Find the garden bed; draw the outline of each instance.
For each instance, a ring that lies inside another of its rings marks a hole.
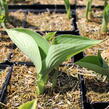
[[[0,37],[0,63],[5,61],[7,58],[9,54],[10,53],[11,53],[10,47],[11,49],[12,42],[8,36],[6,35],[1,34]]]
[[[91,78],[89,79],[85,78],[85,81],[88,81],[86,82],[87,92],[87,96],[91,102],[105,102],[109,101],[109,92],[108,94],[109,90],[109,81],[106,81],[105,78],[106,77],[101,77],[101,79],[99,75],[98,74],[96,78]],[[103,81],[103,78],[104,78],[105,81]]]
[[[95,11],[93,21],[89,22],[86,21],[85,15],[82,15],[80,12],[80,9],[79,9],[77,10],[78,18],[78,27],[81,35],[84,36],[88,37],[92,39],[102,40],[105,39],[105,41],[100,44],[96,46],[91,48],[92,49],[87,49],[85,52],[86,55],[90,55],[95,54],[93,55],[97,54],[97,53],[99,49],[102,53],[105,49],[106,51],[109,47],[109,35],[108,31],[107,33],[102,33],[101,30],[102,14],[102,10],[96,10],[96,13]],[[81,9],[81,12],[84,12],[85,14],[85,9]]]
[[[22,2],[23,1],[19,1],[15,0],[18,2],[14,2],[11,0],[9,0],[9,3],[12,4],[20,4],[18,5],[26,4],[24,5],[29,4],[64,4],[64,1],[62,0],[52,0],[54,1],[50,0],[26,0],[25,2],[25,0]]]
[[[109,34],[108,32],[106,33],[101,32],[101,28],[102,18],[103,10],[101,9],[93,9],[94,17],[93,16],[92,21],[86,21],[85,14],[86,9],[85,8],[83,9],[79,9],[78,7],[77,11],[78,23],[77,22],[79,30],[81,35],[92,39],[103,40],[104,40],[103,42],[89,49],[85,50],[85,54],[86,56],[93,55],[97,55],[99,49],[101,52],[101,54],[105,60],[108,64],[109,66],[109,60],[108,62],[109,56],[108,57],[109,51],[108,52],[109,47]],[[109,90],[108,88],[109,86],[109,81],[106,80],[105,77],[98,75],[100,74],[95,74],[96,76],[88,78],[87,77],[83,77],[85,78],[85,84],[87,89],[87,93],[86,95],[88,99],[89,99],[91,103],[98,102],[109,102],[109,92],[108,94]],[[103,5],[102,1],[98,2],[93,4],[95,5]],[[81,5],[84,5],[84,3],[83,1]]]
[[[32,28],[37,31],[58,31],[56,30],[61,31],[69,31],[73,29],[71,23],[72,25],[72,20],[69,20],[66,15],[67,14],[58,13],[52,12],[54,13],[46,12],[37,14],[29,12],[26,16],[22,11],[19,11],[15,12],[10,12],[10,17],[11,15],[10,19],[12,20],[11,23],[12,25],[13,23],[14,27],[21,27],[23,24],[24,21],[26,23],[25,27],[30,28]],[[14,22],[18,22],[17,24]]]
[[[80,102],[79,98],[80,94],[79,87],[79,82],[76,76],[74,77],[73,77],[68,74],[65,74],[69,72],[71,73],[72,71],[72,75],[77,75],[76,72],[77,72],[76,67],[72,68],[73,67],[69,67],[69,70],[71,71],[68,71],[68,66],[65,67],[60,67],[60,71],[66,71],[66,73],[60,73],[58,76],[58,80],[57,83],[56,88],[51,88],[51,84],[49,83],[47,84],[47,88],[45,94],[38,97],[38,108],[43,109],[43,108],[46,109],[56,108],[61,109],[80,109]],[[11,109],[17,109],[17,107],[23,103],[33,99],[36,98],[35,87],[35,81],[36,71],[34,67],[20,66],[14,66],[10,82],[10,86],[9,84],[8,89],[7,103],[5,106]],[[67,69],[65,68],[67,67]]]
[[[2,85],[5,81],[6,76],[9,69],[8,67],[5,69],[4,70],[0,69],[0,74],[1,72],[0,77],[0,91],[2,87]]]
[[[93,0],[93,5],[99,6],[103,6],[104,4],[104,0],[98,0],[100,1],[96,0]],[[77,0],[77,4],[80,5],[86,5],[86,0]]]
[[[12,42],[7,35],[1,35],[0,38],[0,53],[1,51],[0,58],[0,62],[4,62],[8,57],[11,52],[12,56],[9,60],[11,64],[12,61],[13,70],[12,73],[10,83],[8,86],[8,94],[5,100],[6,104],[0,104],[2,105],[7,109],[16,109],[22,104],[28,101],[30,101],[34,99],[38,99],[38,109],[81,109],[81,103],[85,101],[80,100],[80,96],[81,92],[80,92],[78,75],[83,75],[86,83],[85,84],[87,89],[87,93],[86,95],[87,97],[90,101],[90,103],[101,101],[108,101],[109,95],[109,81],[105,80],[104,82],[105,76],[101,79],[100,75],[95,74],[91,71],[89,71],[76,65],[72,64],[72,61],[79,60],[72,58],[74,59],[67,60],[61,65],[60,66],[58,70],[60,71],[57,78],[57,82],[55,87],[53,89],[51,81],[52,79],[51,77],[46,87],[44,94],[40,95],[37,98],[36,91],[36,70],[34,66],[31,62],[29,58],[25,55],[17,48],[12,48],[13,44]],[[72,22],[76,24],[76,19],[72,18],[71,20],[68,19],[66,14],[62,12],[62,13],[53,12],[47,11],[39,13],[34,12],[30,11],[17,10],[13,11],[9,11],[10,20],[8,24],[9,28],[18,27],[32,28],[35,31],[67,31],[76,33],[75,26]],[[85,50],[85,54],[88,55],[97,54],[98,50],[101,50],[103,58],[108,62],[107,56],[108,58],[109,40],[109,33],[105,34],[104,33],[100,34],[100,29],[102,17],[101,18],[102,12],[103,11],[99,10],[95,11],[94,21],[90,22],[86,22],[85,18],[83,14],[84,12],[85,14],[85,9],[79,9],[78,7],[77,11],[78,17],[78,27],[81,35],[84,36],[94,39],[106,39],[104,42],[100,44],[89,49]],[[54,1],[48,0],[41,1],[37,0],[36,1],[34,0],[34,3],[45,4],[63,4],[63,1],[59,1],[55,0]],[[9,69],[7,66],[5,69],[1,69],[0,81],[1,86],[4,82],[4,79]],[[32,4],[33,2],[30,1],[30,2],[17,3],[20,4]],[[18,64],[17,62],[23,62],[23,65]],[[79,5],[84,5],[83,1],[82,4],[80,2]],[[98,4],[98,5],[102,3],[102,1],[101,0]],[[28,62],[33,65],[27,65]],[[2,85],[1,87],[0,85],[0,90],[2,87]]]

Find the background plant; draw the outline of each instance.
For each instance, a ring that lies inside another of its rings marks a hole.
[[[0,0],[0,24],[4,24],[8,18],[8,5],[6,0]]]
[[[85,17],[86,15],[86,20],[89,21],[91,20],[93,16],[92,9],[92,4],[93,0],[87,0],[86,7],[86,12]]]
[[[97,56],[88,56],[84,58],[77,62],[75,63],[81,66],[82,67],[88,68],[88,69],[100,74],[103,75],[107,76],[109,80],[109,67],[107,63],[105,62],[101,56],[100,52],[99,51]]]
[[[102,24],[101,31],[103,32],[107,32],[108,30],[109,17],[109,4],[104,8],[103,15]]]
[[[61,35],[57,37],[54,39],[52,44],[51,44],[39,34],[34,32],[33,31],[21,28],[17,29],[8,29],[6,30],[8,34],[13,41],[18,47],[19,48],[30,58],[36,67],[37,71],[37,92],[38,94],[42,94],[44,91],[44,90],[49,78],[49,73],[52,72],[53,69],[56,68],[64,61],[68,58],[75,55],[80,52],[86,48],[87,48],[93,45],[100,43],[102,41],[92,40],[84,37],[72,35]],[[54,71],[53,73],[55,73]]]
[[[71,18],[71,14],[70,1],[68,0],[64,0],[65,6],[67,13],[68,18],[70,19]]]

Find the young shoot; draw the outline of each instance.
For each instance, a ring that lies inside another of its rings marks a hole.
[[[87,0],[86,9],[86,16],[85,14],[86,18],[87,22],[88,21],[92,20],[93,16],[92,9],[92,1],[94,0]]]
[[[6,21],[8,18],[8,5],[6,0],[0,0],[0,24],[3,26],[5,26]]]
[[[66,10],[68,18],[71,19],[71,14],[70,1],[68,0],[64,0]]]
[[[79,53],[85,49],[90,47],[101,42],[101,41],[89,39],[88,38],[74,35],[66,34],[68,35],[60,35],[52,39],[52,43],[50,43],[48,39],[50,39],[50,34],[48,34],[49,36],[46,35],[46,38],[43,37],[39,34],[30,30],[25,29],[21,28],[18,28],[14,29],[8,29],[6,30],[9,36],[12,40],[17,46],[19,48],[29,57],[34,64],[37,70],[37,80],[36,84],[37,88],[37,92],[38,94],[42,94],[44,92],[46,85],[49,80],[50,76],[49,74],[53,74],[53,80],[54,84],[57,76],[55,76],[57,72],[54,71],[55,68],[58,68],[61,63],[72,56],[73,56]],[[51,35],[53,36],[53,32]],[[47,37],[47,41],[46,39]]]
[[[109,17],[109,5],[108,5],[104,8],[103,15],[102,23],[101,30],[103,32],[107,32],[108,30]]]

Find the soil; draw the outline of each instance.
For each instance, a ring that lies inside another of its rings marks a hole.
[[[99,101],[103,102],[104,101],[109,101],[109,81],[104,79],[106,78],[102,76],[100,78],[100,75],[97,75],[97,77],[87,78],[85,78],[87,90],[88,94],[87,92],[87,96],[91,102],[95,102]]]
[[[64,4],[64,0],[26,0],[18,1],[16,0],[18,2],[12,2],[15,0],[8,0],[10,5],[11,3],[12,5],[15,4],[20,4],[18,5],[26,4],[24,5],[29,4]],[[93,0],[93,4],[96,5],[104,5],[104,1],[102,0],[97,1],[99,0]],[[80,5],[85,5],[86,4],[86,0],[77,0],[77,3]],[[70,0],[70,3],[74,3],[74,0]]]
[[[109,55],[109,35],[108,31],[107,33],[102,33],[101,30],[102,14],[102,10],[95,10],[93,11],[94,15],[93,19],[92,20],[92,21],[87,22],[85,16],[86,15],[82,13],[85,13],[85,9],[79,9],[77,10],[78,22],[78,27],[81,35],[92,39],[103,40],[104,40],[103,42],[89,49],[85,50],[85,54],[88,55],[97,55],[99,49],[101,52],[101,54],[107,63],[109,64],[108,61],[109,57],[108,53]],[[105,76],[102,76],[98,74],[96,74],[96,76],[89,78],[88,78],[84,76],[85,77],[86,85],[88,92],[87,91],[87,96],[91,102],[102,101],[109,101],[109,91],[108,86],[109,88],[109,82],[106,78]]]
[[[59,5],[64,4],[64,0],[26,0],[18,1],[16,0],[18,2],[13,2],[14,0],[8,0],[8,3],[12,5],[14,4],[15,5],[17,4],[20,5],[24,4],[22,5],[26,4],[24,5],[30,4],[28,5],[33,4],[47,4],[45,5],[49,4],[48,5],[54,4],[55,5]],[[70,0],[70,3],[73,4],[74,2],[74,0]]]
[[[101,55],[102,55],[102,56],[106,61],[108,64],[109,66],[109,48],[105,50],[104,50]]]
[[[22,22],[23,22],[25,18],[25,14],[20,10],[16,12],[9,12],[9,18],[8,25],[10,28],[15,27],[22,27]]]
[[[35,72],[35,68],[31,67],[27,68],[26,66],[14,66],[11,78],[10,84],[8,88],[7,106],[10,109],[16,109],[16,107],[25,102],[31,100],[35,98],[35,75],[36,77]]]
[[[85,53],[87,55],[94,55],[92,54],[96,55],[99,49],[102,53],[105,49],[106,51],[109,47],[109,35],[108,31],[107,33],[103,33],[102,34],[101,29],[102,15],[101,17],[102,13],[102,12],[101,10],[97,10],[94,14],[94,17],[92,21],[91,22],[87,22],[85,16],[83,15],[81,15],[80,11],[79,13],[80,10],[79,10],[77,11],[78,15],[78,27],[81,35],[87,37],[92,38],[90,39],[104,40],[102,43],[98,44],[98,45],[86,50]],[[85,12],[85,9],[82,9],[81,11],[84,12]]]
[[[11,48],[12,43],[7,35],[0,34],[0,63],[5,61],[9,55],[10,51],[11,52],[10,48]]]
[[[54,13],[46,12],[37,14],[29,12],[27,16],[26,17],[26,21],[25,18],[25,14],[21,11],[20,10],[16,12],[10,12],[10,14],[8,14],[12,17],[10,17],[11,23],[14,27],[21,27],[23,23],[24,20],[26,23],[26,25],[25,26],[29,28],[32,28],[38,31],[40,30],[41,31],[65,31],[71,30],[73,29],[71,25],[72,24],[72,20],[69,20],[66,14],[61,14],[53,12]]]
[[[20,4],[18,5],[25,4],[64,4],[64,1],[62,0],[22,0],[25,2],[21,2],[19,1],[15,3],[11,0],[7,0],[11,2],[8,3],[13,4]],[[18,0],[16,0],[16,1],[17,1]]]
[[[38,108],[41,109],[56,109],[54,108],[63,109],[80,109],[80,98],[79,83],[77,77],[73,77],[68,74],[64,73],[60,73],[58,77],[57,82],[56,88],[52,88],[50,83],[48,83],[45,94],[38,96]],[[36,80],[35,79],[36,75],[36,71],[34,67],[20,66],[14,66],[14,67],[11,79],[10,84],[8,88],[8,94],[7,101],[8,101],[6,105],[4,106],[7,107],[9,109],[17,109],[18,106],[25,102],[32,100],[36,98],[35,89],[35,85],[34,85]],[[60,71],[62,71],[61,69],[60,67]]]
[[[9,72],[9,70],[8,66],[6,69],[2,70],[0,68],[0,90],[2,87],[3,82],[4,84],[5,78],[6,77],[8,70]]]
[[[11,59],[12,62],[30,62],[30,60],[22,51],[17,48],[12,51],[13,55]]]
[[[92,4],[96,6],[100,6],[98,5],[103,6],[104,4],[104,0],[93,0]],[[80,5],[86,5],[86,1],[88,0],[77,0],[77,4]]]
[[[78,66],[72,65],[74,66],[69,67],[69,66],[60,67],[59,69],[61,72],[58,76],[56,88],[52,88],[50,83],[47,84],[46,92],[42,95],[38,96],[38,108],[41,109],[79,109],[81,108],[80,103],[80,97],[79,82],[77,78],[79,74],[84,75],[86,83],[88,90],[87,97],[92,101],[108,101],[109,95],[109,88],[108,90],[109,81],[106,80],[105,77],[99,77],[99,75],[93,74],[94,73],[83,68],[82,69]],[[23,103],[34,99],[37,98],[35,93],[36,71],[34,67],[20,66],[15,66],[14,67],[9,87],[8,88],[8,94],[7,101],[8,101],[6,105],[3,105],[8,109],[17,109],[17,107]],[[101,22],[100,24],[101,18],[102,13],[100,10],[96,12],[95,18],[96,17],[98,16],[98,19],[93,19],[99,22],[96,23],[95,21],[91,22],[86,22],[84,16],[83,17],[84,10],[78,10],[78,25],[80,32],[81,35],[95,39],[107,39],[103,43],[85,51],[86,55],[97,54],[98,49],[103,51],[102,55],[109,56],[105,54],[108,54],[109,42],[108,33],[106,34],[101,34],[103,35],[97,34],[100,32],[100,28]],[[71,25],[71,21],[67,20],[66,19],[66,14],[59,14],[46,12],[38,14],[28,13],[27,20],[28,25],[36,28],[34,29],[37,30],[42,30],[40,31],[49,30],[72,30]],[[8,49],[12,43],[8,37],[7,35],[5,40],[4,41],[5,37],[1,35],[0,40],[0,44],[1,50],[0,48],[0,53],[3,53],[0,57],[2,61],[1,62],[5,60],[10,51],[10,48],[8,52],[7,46],[9,46]],[[15,12],[17,13],[11,12],[10,14],[13,18],[14,19],[10,19],[11,23],[10,27],[14,26],[17,27],[22,27],[22,20],[24,20],[25,16],[23,12],[21,11]],[[24,61],[26,62],[31,60],[23,54],[18,48],[17,48],[13,50],[14,55],[11,60],[12,61]],[[0,79],[0,84],[4,83],[4,79],[8,70],[8,68],[5,70],[1,70]],[[54,24],[53,20],[57,22]],[[38,23],[36,20],[37,17]],[[105,59],[107,59],[106,56]],[[64,72],[66,73],[61,73]]]

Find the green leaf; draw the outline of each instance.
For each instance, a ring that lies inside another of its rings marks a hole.
[[[100,63],[103,68],[107,68],[108,66],[108,65],[104,60],[101,55],[100,51],[98,51],[98,56]]]
[[[0,23],[3,23],[5,19],[5,17],[1,15],[0,16]]]
[[[57,45],[52,45],[49,49],[46,60],[46,65],[47,69],[52,69],[60,64],[69,56],[73,56],[79,53],[85,49],[90,47],[101,42],[102,41],[88,39],[88,38],[76,36],[68,35],[62,35],[64,36],[60,36],[55,39],[55,44]]]
[[[87,44],[87,41],[89,41],[93,42],[94,41],[99,43],[100,41],[101,40],[97,41],[99,40],[93,40],[83,36],[74,35],[66,34],[62,34],[64,35],[60,35],[54,39],[54,44],[61,44],[59,43],[64,44],[71,44],[76,43],[74,42],[80,43],[85,41]]]
[[[21,105],[18,109],[37,109],[37,100],[32,100],[34,101],[29,101]]]
[[[53,40],[55,35],[56,35],[56,32],[51,32],[47,33],[45,36],[44,34],[44,38],[48,41],[52,41]]]
[[[103,75],[105,75],[109,77],[109,67],[102,58],[100,54],[98,52],[98,56],[89,56],[85,57],[79,61],[75,63],[81,66],[82,67],[88,68],[89,70],[93,70],[95,72],[99,73]]]
[[[20,29],[8,29],[6,30],[8,34],[12,40],[18,47],[19,48],[30,58],[37,68],[37,71],[40,72],[42,68],[42,62],[41,57],[42,59],[45,58],[48,51],[49,45],[47,41],[43,39],[40,35],[30,30],[25,30],[27,29],[18,28]]]

